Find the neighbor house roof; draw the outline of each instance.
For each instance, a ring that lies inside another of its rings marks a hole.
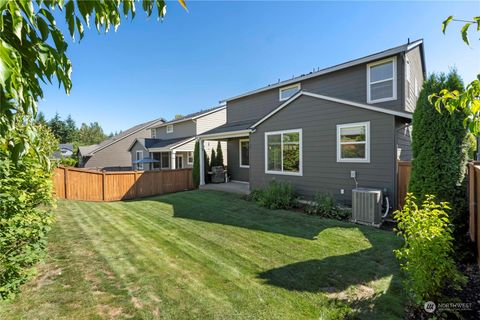
[[[315,71],[287,80],[265,86],[261,88],[238,95],[221,101],[222,102],[226,102],[237,99],[268,90],[296,83],[301,81],[350,67],[387,57],[411,50],[420,45],[420,47],[422,58],[422,65],[424,76],[426,78],[426,70],[423,46],[423,39],[419,39],[402,45],[379,52],[353,60],[330,67],[321,70]]]
[[[142,145],[146,149],[159,149],[170,150],[180,146],[184,144],[194,140],[196,137],[181,137],[183,138],[165,139],[142,138],[137,138],[130,146],[128,149],[129,152],[137,142]]]
[[[61,149],[65,149],[73,152],[73,144],[69,144],[67,143],[65,144],[59,144],[60,151]]]
[[[149,129],[155,128],[177,123],[196,119],[207,115],[221,110],[226,108],[226,105],[222,104],[222,105],[211,108],[186,115],[179,118],[168,121],[165,122],[159,125],[155,124],[150,126]]]
[[[103,149],[140,131],[140,130],[149,129],[149,126],[153,125],[159,122],[165,122],[164,118],[161,118],[143,123],[130,128],[129,129],[118,134],[104,141],[97,145],[94,145],[79,147],[79,151],[81,152],[82,156],[90,156]]]
[[[293,102],[302,96],[306,96],[315,98],[334,102],[351,106],[362,109],[383,113],[401,117],[408,119],[412,119],[412,114],[407,112],[397,111],[365,104],[318,94],[304,91],[300,91],[275,109],[261,118],[259,119],[235,122],[231,122],[201,134],[199,137],[206,138],[224,137],[242,135],[254,131],[256,127]]]

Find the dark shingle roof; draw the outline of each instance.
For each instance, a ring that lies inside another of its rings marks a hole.
[[[164,139],[142,138],[137,138],[136,141],[137,142],[147,149],[152,148],[169,148],[176,145],[181,143],[182,142],[186,142],[195,137],[180,137],[182,138],[177,138],[164,140]],[[129,150],[133,147],[134,143],[133,143]]]
[[[232,132],[250,129],[250,127],[258,121],[261,119],[255,119],[253,120],[249,120],[233,122],[230,122],[223,125],[215,128],[204,133],[201,134],[203,135],[215,134],[222,133]]]
[[[144,129],[148,129],[149,126],[155,123],[160,121],[164,122],[165,120],[162,118],[160,118],[140,124],[139,124],[124,131],[108,139],[101,142],[100,144],[96,145],[79,147],[79,149],[85,151],[81,151],[82,155],[85,156],[91,155],[96,152],[118,141],[123,139],[132,134],[140,130]]]

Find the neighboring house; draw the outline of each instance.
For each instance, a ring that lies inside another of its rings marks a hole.
[[[141,170],[151,170],[188,168],[193,166],[193,156],[196,136],[226,123],[226,107],[222,105],[220,106],[198,112],[176,119],[167,122],[154,124],[149,127],[152,135],[148,138],[139,138],[133,141],[127,150],[132,153],[130,160],[134,169]],[[203,143],[209,157],[212,148],[217,148],[217,141],[207,141]],[[221,142],[222,150],[224,157],[224,164],[227,164],[227,155],[226,142]]]
[[[163,123],[165,120],[162,118],[137,125],[96,145],[84,146],[80,146],[78,151],[79,167],[101,170],[111,171],[122,170],[131,170],[132,166],[130,152],[126,149],[138,138],[145,138],[150,137],[150,126]]]
[[[423,41],[420,40],[288,80],[270,85],[226,100],[228,123],[198,136],[200,140],[222,140],[228,142],[228,171],[232,180],[249,182],[251,189],[264,187],[273,179],[290,182],[301,197],[311,199],[317,191],[329,193],[339,201],[347,204],[351,203],[351,192],[356,186],[376,188],[386,190],[390,199],[396,204],[396,181],[397,159],[410,160],[410,124],[420,90],[426,75]]]
[[[55,159],[60,159],[68,157],[71,157],[73,154],[73,144],[59,144],[59,150],[54,152],[53,157]]]

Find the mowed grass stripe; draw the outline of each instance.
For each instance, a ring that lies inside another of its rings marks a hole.
[[[115,319],[119,318],[152,319],[341,319],[354,310],[359,311],[353,317],[368,319],[398,318],[402,316],[403,296],[399,286],[398,267],[391,250],[400,244],[393,233],[288,211],[272,211],[243,200],[238,196],[218,192],[190,191],[135,201],[104,203],[60,202],[57,210],[59,219],[50,236],[49,253],[45,266],[53,270],[58,266],[63,270],[61,276],[52,277],[37,290],[38,285],[44,274],[26,286],[21,297],[11,304],[0,304],[0,319]]]

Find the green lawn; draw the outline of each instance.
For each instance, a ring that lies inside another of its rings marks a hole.
[[[93,318],[240,319],[300,319],[304,318],[341,319],[348,315],[368,319],[402,318],[404,301],[397,263],[392,252],[401,243],[392,232],[309,216],[296,212],[264,209],[235,195],[211,191],[190,191],[136,201],[104,203],[62,201],[58,203],[57,222],[50,234],[47,259],[39,265],[39,275],[23,287],[23,293],[10,303],[0,302],[0,319],[89,319]]]

